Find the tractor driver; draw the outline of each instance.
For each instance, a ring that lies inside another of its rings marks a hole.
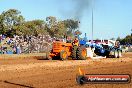
[[[78,46],[79,46],[79,41],[77,37],[76,36],[72,44]]]

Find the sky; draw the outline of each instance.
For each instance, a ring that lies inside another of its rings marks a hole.
[[[31,20],[40,19],[45,20],[46,17],[50,16],[54,16],[59,20],[69,19],[73,19],[76,18],[76,15],[79,15],[80,24],[79,29],[82,33],[82,37],[84,37],[84,34],[87,33],[88,40],[92,38],[92,14],[91,16],[92,10],[92,6],[93,8],[93,31],[94,35],[93,38],[96,39],[107,39],[120,37],[123,38],[131,33],[132,25],[132,0],[89,0],[88,1],[88,5],[84,2],[88,0],[86,0],[0,0],[0,15],[3,11],[7,11],[9,9],[16,9],[20,11],[21,11],[21,15],[23,15],[26,21]],[[75,14],[76,11],[80,11],[76,13]],[[80,1],[82,2],[77,2]],[[83,6],[86,5],[88,6]]]

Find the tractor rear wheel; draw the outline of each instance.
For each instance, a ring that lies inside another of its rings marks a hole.
[[[66,51],[61,51],[60,54],[60,59],[63,60],[67,60],[68,56]]]
[[[77,59],[80,60],[86,60],[87,52],[86,48],[84,46],[80,46],[79,48],[78,46],[77,53]]]
[[[76,54],[78,53],[76,52],[78,47],[79,46],[73,46],[71,54],[73,60],[74,60],[78,59],[76,57],[78,56]]]

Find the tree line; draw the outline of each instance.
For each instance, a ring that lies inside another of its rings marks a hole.
[[[22,13],[16,9],[10,9],[6,11],[3,11],[0,15],[0,34],[3,34],[7,36],[8,37],[13,37],[13,35],[22,35],[24,36],[29,35],[38,36],[39,34],[43,34],[43,35],[47,34],[51,36],[52,37],[56,37],[61,38],[65,36],[69,36],[74,37],[72,36],[80,34],[82,33],[78,30],[79,24],[80,22],[77,20],[69,19],[63,20],[59,20],[55,17],[51,16],[45,18],[44,20],[40,19],[33,20],[29,21],[26,21],[24,17],[20,14]],[[122,38],[118,37],[117,40],[120,41],[121,44],[124,45],[128,44],[132,44],[132,34],[130,35],[128,35],[124,38]]]
[[[132,34],[131,35],[127,35],[125,38],[121,38],[119,37],[118,36],[117,41],[119,41],[121,45],[132,45]]]
[[[24,36],[29,35],[38,36],[40,34],[48,34],[52,37],[56,37],[60,38],[64,36],[65,35],[69,36],[73,36],[75,31],[76,31],[79,26],[79,22],[80,21],[71,19],[61,20],[57,20],[57,18],[52,16],[46,17],[46,19],[45,20],[37,19],[38,20],[25,21],[25,19],[21,14],[21,12],[15,9],[10,9],[6,11],[3,11],[0,15],[0,34],[3,34],[9,37],[13,37],[13,35],[22,35]]]

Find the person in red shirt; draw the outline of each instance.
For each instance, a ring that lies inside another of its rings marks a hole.
[[[73,42],[73,45],[79,46],[79,41],[77,37],[76,36]]]

